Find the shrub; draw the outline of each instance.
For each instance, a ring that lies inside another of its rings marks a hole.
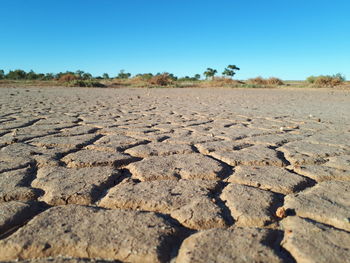
[[[234,80],[230,78],[224,77],[214,77],[213,79],[213,83],[222,84],[240,84],[241,82],[237,80]]]
[[[94,77],[89,73],[83,73],[81,77],[79,78],[86,80],[90,80]]]
[[[271,77],[265,81],[268,83],[266,84],[271,85],[284,85],[283,81],[281,79],[273,77]]]
[[[267,79],[265,79],[261,77],[257,77],[255,78],[249,79],[246,81],[250,84],[261,85],[284,85],[283,81],[281,79],[273,77],[271,77]]]
[[[138,74],[133,78],[136,80],[149,81],[153,76],[153,74],[151,73],[146,73],[142,74]]]
[[[44,80],[53,80],[54,78],[54,74],[52,73],[46,73],[44,77]]]
[[[178,78],[177,81],[183,82],[186,81],[198,81],[200,78],[200,75],[198,74],[197,73],[194,77],[185,76],[185,77]],[[199,75],[199,77],[197,76],[198,75]]]
[[[37,74],[32,70],[30,71],[26,74],[26,79],[29,80],[43,79],[44,77],[44,75],[42,74]]]
[[[340,73],[336,73],[338,74],[333,75],[333,77],[338,79],[342,82],[345,82],[346,80],[345,76]]]
[[[5,78],[5,74],[4,70],[0,70],[0,79],[4,79]]]
[[[339,73],[332,76],[328,75],[312,76],[308,77],[306,80],[307,82],[311,84],[315,84],[316,86],[331,87],[337,86],[341,84],[345,81],[345,77]]]
[[[320,76],[316,78],[314,84],[322,86],[336,86],[341,84],[343,82],[338,78],[330,76]]]
[[[247,82],[251,84],[262,85],[266,84],[265,83],[265,80],[261,77],[259,75],[259,77],[248,79]]]
[[[78,80],[78,77],[76,75],[69,73],[65,74],[64,74],[60,76],[58,80],[62,82],[68,82],[76,80]]]
[[[224,87],[239,87],[243,82],[229,78],[225,77],[214,77],[212,80],[208,81],[201,82],[200,85],[202,87],[219,87],[217,88]]]
[[[309,76],[306,80],[307,82],[313,84],[315,81],[317,77],[315,76]]]
[[[105,87],[105,85],[99,82],[91,80],[73,80],[68,82],[65,84],[69,87]]]
[[[171,84],[172,83],[172,79],[168,73],[164,73],[159,75],[154,76],[148,80],[149,83],[153,85],[162,86],[166,86]]]
[[[15,80],[19,80],[26,79],[27,73],[23,70],[19,70],[19,69],[17,70],[11,71],[10,70],[6,76],[7,79]]]
[[[131,74],[132,73],[125,73],[125,70],[120,70],[119,74],[117,76],[118,79],[126,79],[130,78]]]

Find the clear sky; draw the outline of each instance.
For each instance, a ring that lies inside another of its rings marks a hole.
[[[209,66],[221,72],[227,64],[234,64],[241,68],[235,78],[242,79],[259,76],[267,77],[274,76],[286,79],[304,79],[310,75],[342,73],[350,79],[350,0],[177,0],[11,0],[0,0],[0,69],[23,69],[46,73],[80,69],[98,75],[107,72],[114,77],[122,68],[133,74],[150,72],[154,73],[167,71],[180,76],[200,74]]]

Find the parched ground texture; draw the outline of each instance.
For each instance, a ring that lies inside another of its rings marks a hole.
[[[0,88],[0,262],[53,263],[108,262],[316,262],[350,262],[350,92],[327,89],[143,89],[21,88]]]

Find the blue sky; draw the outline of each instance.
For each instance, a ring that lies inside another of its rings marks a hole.
[[[170,72],[180,76],[200,74],[209,66],[221,72],[227,64],[234,64],[241,68],[235,78],[242,79],[259,76],[267,77],[274,76],[286,79],[304,79],[310,75],[342,73],[350,79],[350,0],[218,0],[214,1],[204,0],[58,0],[0,0],[0,69],[8,70],[20,68],[26,70],[32,69],[37,72],[55,72],[80,69],[98,75],[106,72],[113,76],[123,69],[133,74],[149,72]]]

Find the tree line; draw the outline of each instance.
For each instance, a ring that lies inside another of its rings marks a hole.
[[[27,72],[21,69],[11,70],[6,74],[4,70],[0,69],[0,79],[17,80],[60,80],[63,76],[68,75],[74,76],[78,79],[82,80],[103,79],[109,79],[113,78],[122,79],[128,79],[133,75],[130,73],[124,71],[126,70],[122,70],[114,77],[110,77],[108,73],[104,73],[100,76],[94,76],[87,72],[81,71],[83,70],[61,72],[57,73],[37,73],[32,70]],[[171,73],[166,73],[171,80],[178,81],[192,81],[201,80],[201,74],[196,74],[192,77],[188,76],[182,77],[178,77]],[[240,70],[237,66],[233,65],[228,65],[222,73],[223,76],[231,78],[236,74],[235,70]],[[159,73],[155,74],[149,73],[144,73],[142,74],[137,74],[133,77],[139,78],[143,80],[148,80],[155,76],[159,76],[165,73]],[[208,68],[203,74],[206,79],[213,79],[218,72],[216,69]]]
[[[97,78],[109,78],[108,74],[103,74],[102,77],[93,77],[92,74],[85,72],[81,70],[78,70],[74,72],[70,71],[55,73],[57,74],[51,73],[37,73],[32,70],[29,71],[29,72],[19,69],[15,70],[10,70],[6,75],[4,71],[5,70],[0,70],[0,79],[19,80],[51,80],[60,79],[62,76],[67,75],[73,75],[80,79],[87,80]]]

